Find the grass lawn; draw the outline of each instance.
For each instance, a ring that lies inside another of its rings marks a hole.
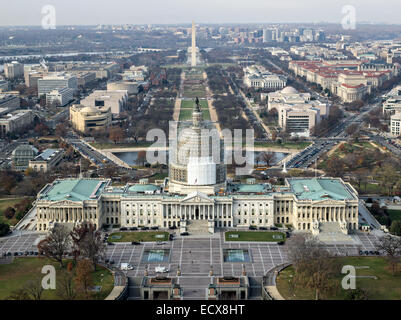
[[[289,142],[285,143],[265,142],[255,142],[254,145],[256,147],[264,147],[269,148],[267,147],[277,148],[281,148],[294,149],[301,150],[305,148],[311,144],[310,142]]]
[[[150,182],[154,182],[156,180],[162,180],[167,177],[168,177],[168,173],[156,173],[156,174],[150,177],[149,180]]]
[[[228,241],[251,241],[272,242],[278,242],[284,240],[285,240],[285,234],[281,232],[259,231],[229,231],[225,233],[225,240]],[[283,238],[281,239],[274,239],[273,235],[274,236],[280,236]],[[239,237],[238,238],[230,237],[230,235],[239,235]]]
[[[57,280],[67,273],[66,262],[64,268],[60,268],[59,263],[53,261],[47,258],[29,257],[24,258],[15,258],[12,264],[0,264],[0,300],[4,299],[10,295],[10,293],[23,287],[28,280],[32,280],[40,277],[41,280],[45,275],[41,273],[42,267],[45,265],[54,265],[56,270],[56,288],[57,286]],[[92,295],[92,299],[101,300],[105,299],[114,287],[114,278],[110,271],[101,266],[97,266],[97,271],[92,274],[94,285],[102,287],[100,292],[94,293]],[[56,290],[44,290],[42,297],[43,300],[54,300],[59,298],[56,294]],[[83,296],[78,296],[77,299],[83,299]]]
[[[23,198],[11,198],[7,199],[0,199],[0,223],[6,223],[10,225],[14,225],[18,222],[15,216],[17,215],[14,215],[14,218],[10,220],[6,218],[3,216],[3,212],[9,207],[12,207],[23,200]]]
[[[118,232],[110,234],[109,238],[108,239],[109,242],[126,242],[139,241],[144,242],[167,241],[169,238],[169,233],[164,231],[127,231],[125,232]],[[113,236],[118,237],[122,237],[118,239],[113,239]],[[155,237],[158,235],[162,235],[165,237],[159,237],[161,238]]]
[[[394,220],[401,220],[401,210],[387,209],[389,210],[387,210],[389,214],[391,219]]]
[[[180,112],[179,121],[191,120],[192,118],[192,109],[181,109]],[[203,117],[204,120],[210,120],[210,114],[208,109],[202,109]]]
[[[340,258],[334,258],[339,260],[339,267],[338,274],[333,277],[333,283],[339,285],[330,293],[321,298],[333,300],[344,300],[346,291],[341,288],[341,281],[344,276],[341,272],[341,268],[345,265],[360,266],[368,266],[370,268],[356,269],[356,276],[377,276],[377,280],[369,278],[356,278],[356,288],[361,288],[367,291],[368,300],[397,300],[401,299],[401,274],[399,269],[397,274],[393,276],[388,266],[387,260],[383,257],[342,257]],[[277,287],[279,292],[285,299],[300,300],[311,300],[315,299],[315,295],[314,291],[302,285],[296,285],[294,290],[292,284],[295,269],[291,266],[281,272],[277,278]]]

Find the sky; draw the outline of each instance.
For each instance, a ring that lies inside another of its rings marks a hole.
[[[109,24],[179,24],[190,23],[193,19],[198,23],[236,23],[323,22],[340,23],[343,17],[342,6],[351,5],[355,7],[356,21],[362,22],[385,23],[400,23],[401,1],[397,0],[262,0],[106,0],[0,0],[0,26],[25,25],[40,26],[44,16],[41,12],[43,6],[48,5],[54,6],[56,15],[56,25],[86,25]]]

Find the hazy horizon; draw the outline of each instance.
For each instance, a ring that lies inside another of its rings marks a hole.
[[[297,23],[340,23],[344,15],[341,8],[345,5],[351,5],[355,7],[357,23],[390,24],[400,24],[399,13],[401,6],[401,2],[397,0],[386,0],[382,1],[370,0],[329,1],[313,0],[283,0],[278,3],[270,1],[254,0],[243,1],[237,0],[205,0],[201,2],[180,0],[151,0],[147,2],[136,0],[95,1],[91,0],[82,1],[72,0],[67,2],[60,0],[19,0],[3,5],[0,15],[0,25],[4,27],[11,26],[40,26],[43,18],[41,11],[44,5],[53,5],[56,11],[56,25],[62,26],[77,25],[75,26],[126,24],[142,25],[147,24],[168,24],[173,25],[188,24],[193,20],[201,24],[252,24]]]

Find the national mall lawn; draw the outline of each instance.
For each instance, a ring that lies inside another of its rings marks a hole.
[[[15,259],[11,264],[0,264],[0,300],[6,299],[12,293],[22,288],[29,280],[42,279],[46,274],[41,273],[43,265],[54,265],[56,272],[56,288],[57,286],[57,280],[64,276],[67,272],[67,264],[69,260],[64,260],[64,266],[62,269],[59,263],[44,257],[20,257]],[[101,287],[100,291],[91,293],[89,299],[98,300],[104,300],[112,290],[114,286],[114,278],[109,270],[99,265],[97,265],[96,271],[91,272],[94,286],[99,286]],[[56,300],[60,299],[56,294],[56,290],[44,290],[41,300]],[[75,299],[85,299],[84,295],[78,295]],[[75,271],[74,267],[71,272]]]

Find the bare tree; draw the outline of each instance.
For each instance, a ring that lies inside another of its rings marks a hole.
[[[315,237],[308,235],[297,235],[289,239],[288,244],[288,257],[295,269],[297,281],[302,285],[309,287],[315,291],[316,300],[318,300],[321,292],[326,292],[333,288],[332,275],[336,273],[337,268],[337,264],[328,251],[324,248],[322,243],[318,241]]]
[[[11,294],[4,300],[30,300],[30,296],[29,295],[24,288],[21,288],[16,290],[11,292]]]
[[[59,279],[58,278],[56,293],[57,296],[64,300],[74,300],[77,294],[74,285],[74,278],[73,274],[70,272],[65,275]]]
[[[63,267],[63,257],[67,251],[70,247],[71,243],[71,239],[69,230],[65,226],[60,224],[56,224],[49,232],[47,238],[41,241],[38,245],[38,250],[41,255],[43,255],[60,263],[60,266]]]
[[[376,244],[377,251],[378,250],[382,250],[386,252],[387,258],[391,267],[393,275],[395,274],[396,268],[399,262],[399,257],[401,254],[401,239],[398,237],[396,237],[389,235],[380,238]]]
[[[32,279],[27,282],[24,287],[25,291],[34,299],[32,300],[41,300],[42,295],[44,290],[42,286],[41,279],[42,278],[34,278],[36,279]]]
[[[105,245],[102,241],[100,232],[96,230],[95,225],[89,222],[84,222],[81,226],[74,228],[72,235],[73,240],[74,238],[75,249],[85,258],[91,260],[95,271],[98,261],[104,256],[105,250]]]

